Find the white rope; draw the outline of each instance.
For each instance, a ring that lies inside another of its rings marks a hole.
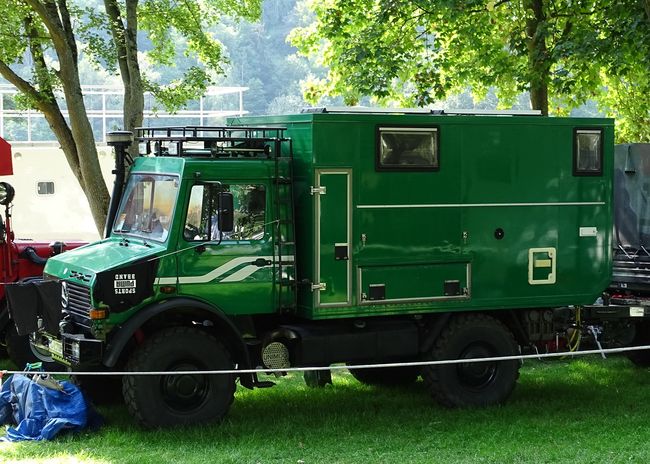
[[[1,374],[16,374],[35,373],[57,375],[73,375],[82,376],[86,375],[103,376],[118,376],[187,375],[204,374],[208,375],[225,374],[251,374],[255,373],[266,374],[312,371],[323,371],[353,369],[386,368],[395,367],[429,366],[503,361],[569,357],[574,357],[597,354],[611,354],[646,350],[650,349],[650,344],[641,346],[587,350],[580,351],[494,357],[446,360],[368,364],[350,366],[341,364],[327,366],[295,367],[275,369],[267,368],[216,370],[154,371],[139,372],[131,371],[68,371],[64,372],[3,370]]]

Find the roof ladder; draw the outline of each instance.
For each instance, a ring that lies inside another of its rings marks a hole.
[[[292,141],[289,140],[288,149],[290,153],[281,153],[282,146],[276,148],[274,182],[274,198],[275,227],[274,234],[274,271],[274,282],[276,282],[278,308],[285,313],[295,312],[297,307],[295,227],[295,206],[293,188],[294,183],[293,176],[293,152]]]

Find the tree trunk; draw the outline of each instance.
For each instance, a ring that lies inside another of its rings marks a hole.
[[[530,97],[532,109],[541,110],[542,114],[546,116],[549,111],[548,96],[548,84],[550,69],[551,65],[546,43],[545,30],[544,30],[546,18],[544,10],[544,0],[527,0],[526,5],[527,9],[531,10],[533,14],[527,21],[526,27],[528,50],[528,65],[530,84]]]
[[[138,50],[137,39],[138,26],[137,21],[137,12],[138,0],[126,0],[126,14],[127,18],[125,34],[126,61],[129,71],[129,82],[125,84],[125,90],[128,89],[128,95],[125,91],[124,114],[125,129],[132,131],[137,127],[141,127],[143,123],[144,99],[144,92],[137,54]]]
[[[104,0],[105,10],[109,18],[112,38],[116,46],[117,59],[124,88],[124,103],[123,107],[124,119],[124,129],[131,131],[136,127],[143,126],[144,92],[137,54],[137,33],[138,29],[137,16],[138,0],[126,0],[126,22],[122,17],[121,12],[116,0]],[[138,155],[132,151],[131,155]],[[137,148],[133,147],[136,152]]]

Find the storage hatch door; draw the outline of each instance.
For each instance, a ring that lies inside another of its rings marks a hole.
[[[351,299],[351,170],[318,170],[316,174],[316,186],[312,191],[314,195],[316,218],[316,248],[315,252],[316,280],[313,285],[315,306],[320,307],[350,305]]]

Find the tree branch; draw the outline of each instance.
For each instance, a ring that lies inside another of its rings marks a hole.
[[[71,131],[57,103],[50,83],[43,77],[47,71],[42,46],[30,39],[29,46],[34,62],[35,74],[41,90],[36,89],[33,85],[19,76],[5,63],[0,60],[0,74],[33,102],[36,109],[42,112],[50,127],[55,134],[61,145],[75,177],[79,180],[81,177],[78,154]],[[28,19],[25,26],[28,34],[35,29]]]
[[[51,0],[45,0],[46,4],[41,3],[39,0],[21,0],[27,5],[35,11],[44,23],[48,31],[50,32],[53,43],[66,43],[65,35],[58,13],[56,6]]]
[[[78,55],[78,51],[73,29],[72,26],[70,15],[67,5],[66,0],[57,0],[58,10],[61,23],[64,34],[65,39],[69,49],[70,49],[74,56],[74,60],[77,61]]]
[[[126,86],[130,80],[129,74],[129,70],[127,62],[126,35],[119,7],[116,0],[104,0],[104,6],[108,17],[109,27],[115,46],[117,54],[116,58],[118,62],[123,83]]]
[[[31,38],[33,38],[41,40],[51,40],[51,36],[45,35],[35,35],[35,36],[24,34],[16,34],[11,36],[13,37],[11,38],[17,38],[27,40]],[[0,40],[4,39],[4,38],[8,36],[0,35]]]
[[[22,78],[11,69],[4,61],[0,60],[0,75],[1,75],[21,92],[28,96],[32,100],[37,103],[40,99],[39,91],[34,87],[27,81]]]

